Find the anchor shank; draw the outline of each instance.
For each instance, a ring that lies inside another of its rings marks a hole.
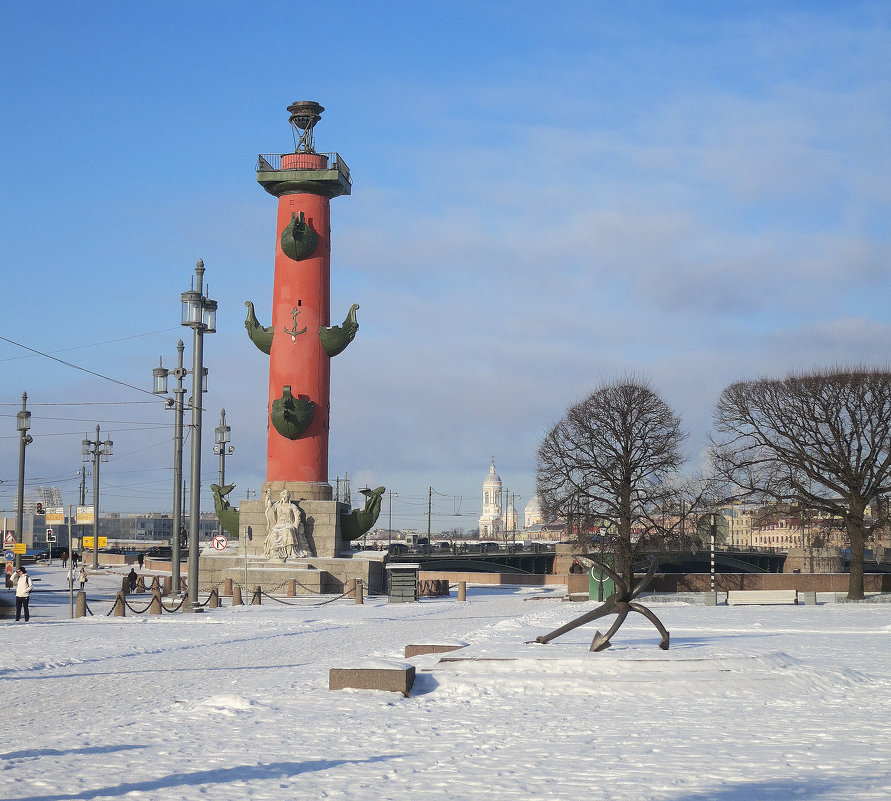
[[[600,606],[582,615],[574,620],[547,634],[536,638],[535,642],[544,644],[574,629],[587,623],[605,616],[616,612],[616,602],[613,600],[616,596],[612,596]]]

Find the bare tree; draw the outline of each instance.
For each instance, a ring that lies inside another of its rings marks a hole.
[[[851,554],[848,598],[864,598],[863,567],[865,545],[872,527],[881,523],[878,498],[891,492],[891,371],[851,368],[790,375],[782,380],[743,381],[732,384],[722,392],[714,413],[716,436],[712,443],[713,463],[721,476],[755,497],[797,501],[801,506],[827,513],[843,522]],[[867,508],[872,504],[874,514],[867,518]]]
[[[650,544],[655,536],[664,536],[668,529],[678,529],[684,514],[670,513],[673,508],[690,509],[693,504],[679,507],[684,482],[679,471],[685,460],[681,449],[687,434],[681,431],[680,417],[645,383],[633,377],[603,385],[578,404],[574,405],[543,439],[538,450],[537,492],[546,519],[562,518],[570,521],[570,530],[587,531],[594,525],[601,526],[618,559],[617,570],[632,587],[634,554]]]

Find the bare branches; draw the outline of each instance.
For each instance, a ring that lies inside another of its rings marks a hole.
[[[583,522],[587,528],[598,523],[618,545],[623,570],[630,585],[632,534],[645,540],[658,529],[654,522],[672,502],[678,502],[681,480],[679,471],[684,461],[682,445],[686,437],[678,416],[645,382],[632,378],[605,384],[567,411],[566,415],[545,436],[538,450],[537,491],[545,515]]]
[[[851,549],[851,581],[848,597],[863,597],[863,551],[866,533],[865,513],[868,506],[891,491],[891,371],[852,368],[791,375],[781,380],[765,379],[733,383],[723,391],[714,411],[715,436],[712,441],[711,454],[715,468],[722,477],[752,495],[779,500],[791,499],[844,520]]]

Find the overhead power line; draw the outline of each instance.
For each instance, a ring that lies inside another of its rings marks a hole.
[[[129,388],[144,394],[153,395],[151,391],[127,383],[77,365],[33,348],[5,337],[0,336],[0,340],[4,341],[16,346],[64,365],[116,384],[122,386]]]

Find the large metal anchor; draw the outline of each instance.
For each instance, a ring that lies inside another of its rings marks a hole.
[[[616,592],[604,601],[603,604],[548,634],[539,637],[532,642],[544,644],[582,625],[610,614],[619,615],[604,636],[598,629],[590,646],[590,651],[599,652],[611,646],[610,640],[620,627],[631,610],[644,616],[652,623],[663,637],[658,647],[668,651],[670,635],[654,613],[634,600],[650,583],[655,573],[657,562],[654,556],[648,556],[649,566],[647,573],[630,592],[624,580],[610,568],[589,557],[578,557],[579,561],[590,569],[595,569],[605,574],[615,582]]]

